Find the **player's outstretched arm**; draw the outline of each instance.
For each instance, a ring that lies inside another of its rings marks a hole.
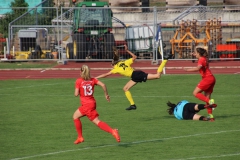
[[[201,68],[201,66],[196,66],[198,67],[188,68],[184,68],[184,70],[188,72],[192,72],[199,71]]]
[[[130,51],[129,51],[127,46],[125,45],[124,44],[126,52],[132,56],[133,61],[135,61],[136,58],[137,60],[137,56]]]
[[[109,73],[105,73],[96,77],[94,77],[98,79],[99,78],[103,78],[108,76],[112,74],[111,72],[107,72]]]

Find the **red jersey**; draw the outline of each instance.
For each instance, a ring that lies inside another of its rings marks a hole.
[[[82,105],[84,105],[90,103],[96,103],[94,96],[93,98],[94,90],[94,86],[97,85],[98,81],[96,78],[92,78],[89,80],[84,80],[83,78],[79,78],[76,80],[75,87],[76,88],[80,89],[79,90],[80,100]]]
[[[208,76],[212,76],[211,70],[209,69],[209,65],[207,61],[206,57],[200,57],[198,61],[198,66],[202,66],[201,67],[199,71],[203,79],[204,78]]]

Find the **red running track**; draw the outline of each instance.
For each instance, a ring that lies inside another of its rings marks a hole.
[[[80,68],[82,64],[87,64],[91,69],[91,73],[93,77],[106,72],[110,70],[111,68],[110,62],[69,62],[65,65],[61,64],[53,68],[45,69],[16,69],[14,70],[0,69],[0,80],[13,79],[41,79],[64,78],[79,78]],[[240,61],[211,61],[210,64],[211,71],[215,74],[240,74]],[[185,67],[194,67],[198,64],[190,61],[183,61],[169,60],[166,66],[166,74],[200,74],[197,72],[186,72],[182,69]],[[158,64],[154,65],[149,61],[138,61],[133,64],[134,69],[139,69],[148,73],[156,73],[157,67],[158,69]],[[114,77],[119,76],[117,74],[110,77]]]

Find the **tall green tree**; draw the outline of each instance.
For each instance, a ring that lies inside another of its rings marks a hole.
[[[7,37],[8,33],[8,27],[9,23],[13,21],[15,19],[20,16],[24,13],[27,12],[28,8],[27,7],[29,6],[28,3],[25,2],[25,0],[13,0],[15,1],[11,2],[10,6],[12,10],[4,15],[1,19],[0,28],[0,33],[1,33],[5,36],[3,37]],[[19,7],[26,7],[24,8],[17,8]]]
[[[27,12],[28,8],[27,10],[28,5],[29,7],[28,3],[25,2],[25,0],[16,0],[12,2],[11,1],[10,7],[11,7],[13,12],[12,13],[12,14],[16,14],[17,17],[22,14],[26,12]],[[16,8],[14,7],[27,7],[23,9],[21,8],[22,9]]]
[[[41,24],[44,25],[51,25],[51,20],[56,17],[57,13],[56,15],[56,11],[55,8],[43,8],[42,11],[41,16],[40,14],[41,20]],[[54,7],[54,1],[52,0],[48,0],[47,2],[43,3],[42,7]]]

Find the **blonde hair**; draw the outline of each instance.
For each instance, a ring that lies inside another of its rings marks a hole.
[[[81,74],[80,74],[83,79],[86,80],[90,80],[91,78],[90,72],[90,68],[86,65],[82,65],[81,70]]]

